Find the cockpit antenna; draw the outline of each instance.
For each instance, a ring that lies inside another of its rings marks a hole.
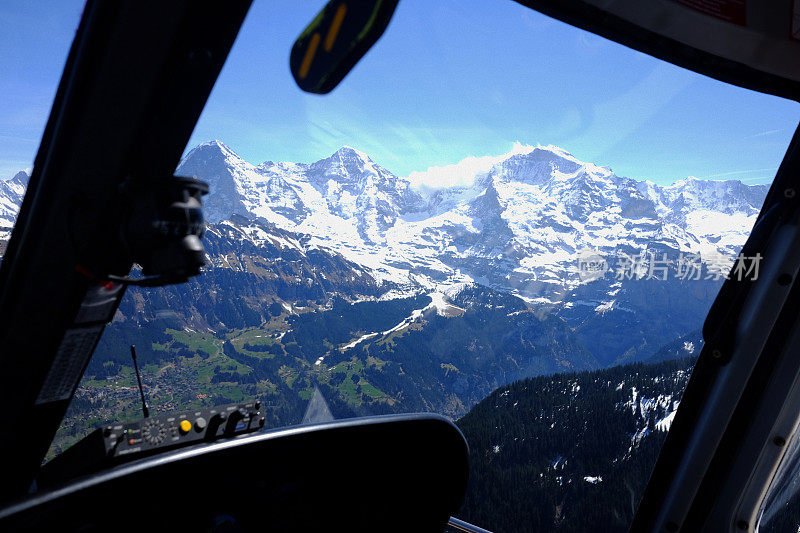
[[[143,415],[145,418],[149,417],[149,410],[147,406],[144,393],[137,361],[135,345],[130,346],[131,355],[141,397]]]

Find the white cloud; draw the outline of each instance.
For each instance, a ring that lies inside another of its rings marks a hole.
[[[470,156],[456,163],[442,166],[432,166],[424,171],[414,171],[406,177],[414,188],[428,191],[455,186],[471,186],[476,177],[489,171],[493,166],[514,155],[531,153],[536,147],[515,141],[510,152],[497,156],[484,156],[480,157]]]

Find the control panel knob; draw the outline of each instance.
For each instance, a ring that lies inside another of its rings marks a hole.
[[[247,410],[240,408],[230,413],[225,431],[226,434],[232,434],[238,429],[240,430],[245,428],[239,426],[245,424],[241,423],[247,414]]]
[[[178,427],[179,427],[180,434],[183,435],[187,434],[192,428],[192,423],[185,419],[180,422]]]
[[[208,423],[208,429],[206,433],[206,438],[211,439],[215,438],[219,428],[228,418],[227,413],[221,412],[216,414],[211,417]]]
[[[167,430],[163,422],[157,419],[147,419],[142,426],[142,435],[146,442],[152,445],[158,445],[167,437]]]

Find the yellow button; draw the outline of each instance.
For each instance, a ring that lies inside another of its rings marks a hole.
[[[179,428],[182,433],[187,433],[191,430],[192,426],[191,422],[187,420],[182,420],[179,425]]]

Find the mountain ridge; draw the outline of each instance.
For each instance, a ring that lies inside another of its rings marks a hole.
[[[585,247],[610,251],[623,244],[641,248],[645,242],[659,242],[676,250],[709,254],[733,254],[741,247],[766,195],[768,185],[747,185],[737,180],[715,181],[686,178],[666,187],[615,175],[609,168],[582,162],[562,149],[553,146],[520,148],[496,157],[488,171],[478,174],[471,185],[460,185],[428,191],[406,178],[398,177],[371,160],[368,155],[350,147],[341,148],[328,157],[312,163],[266,162],[256,166],[246,162],[221,142],[213,141],[196,146],[182,161],[177,173],[191,174],[210,181],[217,197],[208,200],[209,221],[215,222],[236,214],[251,218],[264,218],[280,227],[312,236],[351,259],[397,278],[422,267],[434,282],[462,282],[463,259],[473,254],[469,243],[486,238],[483,227],[488,221],[507,232],[509,239],[494,248],[513,249],[518,257],[514,266],[519,273],[529,269],[522,257],[536,255],[544,259],[534,273],[567,280],[565,288],[575,284],[575,277],[568,267],[576,251]],[[216,146],[219,156],[213,169],[198,154]],[[510,291],[527,298],[549,297],[512,287]],[[708,232],[707,228],[712,217],[718,220]],[[472,278],[487,277],[478,270]],[[613,236],[608,234],[607,227],[615,227]]]
[[[327,157],[311,163],[271,162],[251,165],[219,140],[196,145],[182,160],[176,173],[196,176],[210,183],[212,192],[203,200],[210,228],[229,223],[247,233],[278,232],[306,246],[325,250],[323,264],[337,265],[334,277],[371,278],[359,285],[361,292],[387,291],[397,297],[477,283],[519,297],[532,307],[544,307],[567,321],[586,345],[596,346],[593,354],[602,366],[649,357],[662,345],[699,328],[721,282],[711,279],[658,281],[620,278],[612,262],[623,255],[701,253],[705,277],[718,256],[733,256],[744,243],[769,187],[747,185],[737,180],[713,181],[686,178],[666,187],[617,175],[608,167],[583,162],[559,147],[517,145],[507,154],[480,159],[480,166],[464,159],[475,174],[450,187],[422,190],[418,177],[399,178],[353,147],[343,147]],[[9,221],[6,236],[25,187],[21,175],[0,185],[0,217]],[[608,260],[609,268],[600,279],[584,279],[577,260],[586,249]],[[227,245],[226,258],[209,257],[208,273],[229,267],[236,254],[257,257],[234,246],[260,246],[264,239],[247,244],[239,238],[240,245]],[[313,267],[312,280],[323,273],[325,267]],[[674,278],[678,268],[673,264],[669,268]],[[288,261],[289,256],[265,261]]]

